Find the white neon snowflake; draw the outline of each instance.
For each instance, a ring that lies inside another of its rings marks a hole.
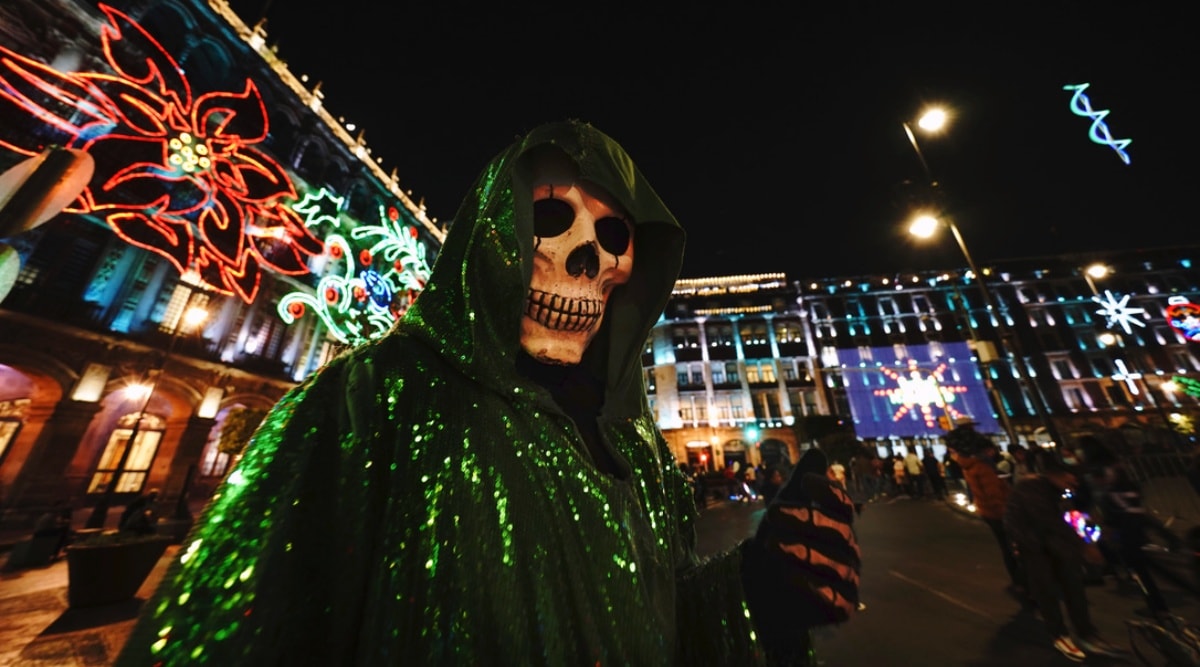
[[[1146,311],[1142,308],[1128,306],[1131,295],[1125,295],[1118,298],[1110,290],[1105,290],[1104,296],[1093,296],[1092,300],[1103,307],[1095,312],[1106,317],[1106,326],[1110,329],[1117,325],[1121,326],[1127,335],[1132,333],[1131,326],[1145,327],[1145,323],[1135,315],[1140,314],[1144,315]]]

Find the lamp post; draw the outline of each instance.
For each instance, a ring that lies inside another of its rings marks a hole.
[[[944,224],[951,232],[972,274],[977,281],[984,304],[989,315],[996,317],[996,325],[1000,333],[999,341],[1002,351],[1006,346],[1006,337],[1012,346],[1015,359],[1015,367],[1022,383],[1028,387],[1034,408],[1047,433],[1058,446],[1063,443],[1049,414],[1040,388],[1030,377],[1020,342],[1015,334],[1006,336],[1007,328],[1002,314],[996,305],[982,273],[979,269],[958,227],[951,218],[944,216],[940,218],[927,214],[921,214],[909,226],[910,234],[927,239],[935,232],[939,224]],[[926,181],[935,197],[940,198],[941,192],[924,157],[912,128],[905,120],[902,124],[909,141],[921,164]],[[925,112],[918,121],[918,127],[929,132],[937,132],[943,128],[948,117],[947,113],[938,107]],[[1004,415],[1004,408],[991,381],[990,373],[984,372],[990,390],[998,403],[996,409]],[[1011,442],[1017,444],[1015,433],[1010,430],[1008,434]],[[975,334],[972,327],[969,332],[974,340]],[[968,312],[966,321],[970,322],[970,316]]]
[[[164,374],[165,365],[172,354],[185,327],[196,327],[208,317],[208,312],[202,307],[192,305],[197,292],[201,291],[199,287],[187,282],[180,282],[190,291],[181,312],[173,328],[167,348],[155,367],[147,370],[136,387],[141,401],[137,416],[124,445],[118,460],[103,493],[97,501],[85,525],[88,529],[102,529],[106,525],[108,512],[116,493],[116,489],[128,463],[130,455],[136,444],[153,395]]]

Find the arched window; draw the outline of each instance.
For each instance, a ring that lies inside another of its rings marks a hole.
[[[160,445],[165,427],[165,422],[161,417],[147,414],[142,416],[141,424],[137,427],[139,412],[122,415],[110,437],[88,487],[88,494],[104,493],[109,483],[117,476],[115,493],[139,493],[145,484],[149,471]],[[119,468],[123,454],[131,439],[133,443],[123,467]]]

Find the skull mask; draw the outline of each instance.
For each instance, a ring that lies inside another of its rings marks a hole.
[[[612,288],[629,281],[633,265],[633,226],[616,202],[603,190],[577,178],[575,165],[563,154],[541,154],[533,165],[534,264],[521,327],[521,345],[526,352],[542,363],[570,365],[579,363],[586,348],[599,329]]]

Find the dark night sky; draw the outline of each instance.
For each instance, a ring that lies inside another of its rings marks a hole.
[[[859,2],[828,3],[837,7],[755,10],[753,4],[626,11],[605,3],[513,7],[516,3],[387,3],[341,0],[327,13],[297,12],[290,2],[235,0],[233,6],[249,25],[266,14],[268,37],[294,72],[323,82],[326,108],[365,129],[367,144],[439,220],[449,220],[482,166],[517,135],[542,122],[572,117],[589,121],[621,142],[690,234],[683,277],[776,271],[803,278],[961,266],[961,257],[948,234],[934,242],[910,240],[904,228],[912,199],[921,197],[922,170],[900,124],[928,102],[944,102],[955,110],[954,124],[939,138],[918,139],[976,260],[1196,243],[1193,198],[1199,176],[1194,97],[1200,51],[1183,3],[1121,3],[904,3],[881,9]],[[1093,107],[1111,111],[1106,121],[1116,139],[1130,138],[1128,167],[1112,149],[1088,140],[1089,120],[1072,114],[1065,85],[1086,82]]]

